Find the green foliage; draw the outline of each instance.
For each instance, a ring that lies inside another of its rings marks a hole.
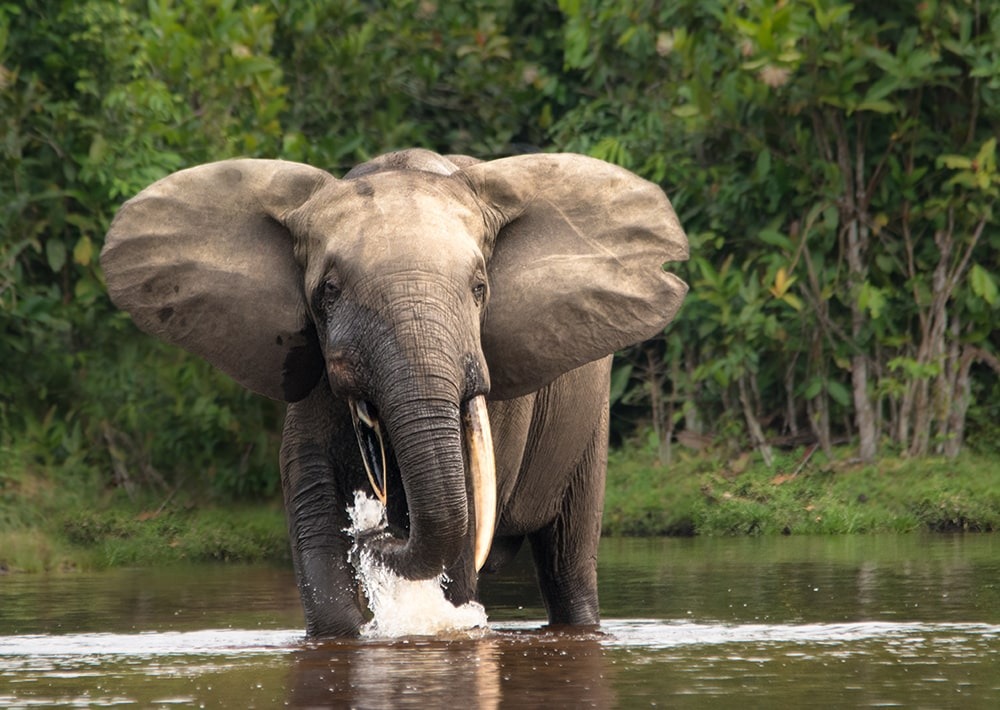
[[[541,145],[554,108],[565,96],[558,77],[558,16],[542,4],[493,0],[473,4],[403,0],[375,4],[353,0],[338,3],[309,0],[302,2],[273,2],[279,13],[276,29],[276,50],[289,78],[289,109],[285,115],[284,156],[339,172],[382,152],[417,145],[446,152],[492,157],[518,151],[520,145]]]
[[[239,9],[232,3],[29,2],[19,6],[0,5],[1,116],[0,237],[0,361],[0,428],[7,437],[30,441],[32,462],[46,469],[70,469],[82,464],[105,470],[109,485],[171,487],[185,481],[205,482],[221,495],[271,495],[277,488],[274,441],[278,418],[273,405],[255,399],[187,357],[142,336],[107,303],[97,259],[103,234],[117,204],[154,180],[184,165],[256,151],[274,154],[282,142],[278,116],[286,107],[281,67],[270,54],[274,17],[257,5]]]
[[[563,3],[565,66],[582,73],[586,97],[555,121],[551,134],[559,145],[617,162],[665,185],[692,239],[692,260],[686,271],[692,290],[669,336],[682,339],[693,363],[681,380],[667,378],[678,396],[694,402],[701,424],[722,435],[720,424],[740,409],[751,441],[755,424],[771,422],[771,436],[796,435],[806,426],[829,448],[836,422],[852,421],[846,431],[888,440],[917,454],[933,450],[955,455],[962,444],[964,411],[972,396],[964,381],[996,382],[997,231],[990,220],[996,196],[995,128],[999,107],[996,76],[1000,7],[956,2],[882,5],[840,3],[835,0],[655,3],[641,0],[612,4],[583,0]],[[876,414],[863,418],[861,404]]]
[[[488,158],[535,148],[578,151],[616,162],[664,185],[691,239],[693,259],[676,269],[693,286],[679,318],[663,336],[622,353],[614,373],[616,441],[651,419],[665,460],[678,433],[769,454],[772,441],[816,438],[828,453],[837,438],[873,435],[876,443],[915,454],[997,450],[1000,392],[997,328],[1000,237],[992,215],[1000,189],[995,132],[1000,113],[1000,4],[951,1],[884,5],[821,0],[629,2],[492,0],[476,4],[411,0],[383,2],[191,0],[0,0],[0,446],[11,463],[39,477],[40,486],[0,471],[0,515],[16,518],[11,501],[72,480],[165,497],[180,487],[222,499],[274,496],[281,407],[247,394],[203,363],[140,334],[107,300],[97,258],[108,223],[121,202],[161,176],[188,165],[239,155],[299,159],[339,173],[379,152],[413,145]],[[685,529],[691,522],[648,510],[652,528]]]

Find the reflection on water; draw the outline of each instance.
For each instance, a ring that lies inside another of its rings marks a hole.
[[[543,617],[527,566],[492,582],[484,594],[492,628],[432,638],[305,642],[294,582],[286,569],[222,567],[0,578],[0,707],[110,705],[240,707],[504,707],[634,707],[655,704],[699,708],[745,705],[780,707],[807,706],[1000,707],[1000,554],[995,537],[959,538],[830,539],[751,541],[607,541],[602,551],[602,634],[569,634],[540,630]]]
[[[947,707],[957,702],[1000,700],[1000,626],[985,624],[872,623],[788,625],[729,625],[651,620],[610,620],[603,634],[547,633],[527,624],[507,624],[479,638],[412,638],[392,640],[304,642],[299,631],[210,630],[191,632],[0,637],[0,706],[140,703],[144,705],[191,704],[254,706],[393,708],[446,707],[457,702],[471,708],[529,707],[618,707],[683,697],[685,707],[718,707],[719,700],[752,691],[755,697],[791,705],[910,705],[916,700],[929,707]]]
[[[483,638],[458,640],[414,639],[381,644],[331,643],[316,644],[294,653],[287,700],[292,707],[320,706],[385,708],[450,707],[457,702],[469,708],[497,708],[502,705],[532,707],[551,702],[557,707],[615,707],[608,667],[598,636],[572,636],[538,633],[493,632]]]

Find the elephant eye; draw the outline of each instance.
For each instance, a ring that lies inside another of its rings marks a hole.
[[[336,302],[340,295],[341,289],[333,282],[327,279],[323,284],[315,293],[313,305],[316,312],[326,312]]]
[[[481,282],[474,284],[472,291],[475,302],[478,305],[482,305],[484,302],[486,294],[486,285]]]

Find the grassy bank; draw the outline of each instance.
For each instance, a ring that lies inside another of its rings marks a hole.
[[[604,526],[605,535],[708,535],[831,534],[925,531],[1000,531],[1000,477],[992,460],[970,454],[956,460],[888,458],[873,466],[859,466],[846,457],[829,460],[819,452],[800,450],[779,455],[774,468],[767,468],[749,454],[732,461],[680,453],[672,466],[661,465],[651,450],[631,445],[610,455]],[[9,447],[0,452],[0,571],[52,571],[197,561],[268,561],[287,564],[289,557],[282,510],[278,501],[249,505],[208,504],[198,494],[184,491],[132,500],[123,491],[101,488],[99,472],[69,468],[58,472],[35,470]]]
[[[59,471],[41,470],[14,447],[0,448],[0,573],[12,571],[39,572],[205,561],[271,562],[288,563],[289,555],[283,512],[278,501],[224,505],[217,501],[208,504],[206,495],[194,490],[128,495],[121,489],[107,489],[99,472],[71,463]]]
[[[101,509],[69,509],[43,525],[0,530],[0,571],[71,571],[81,569],[97,569],[115,566],[140,566],[198,561],[269,562],[287,562],[289,558],[283,515],[277,506],[217,508],[175,510],[158,513],[141,509],[133,504],[119,504]]]
[[[1000,530],[1000,471],[992,458],[967,454],[955,460],[886,458],[873,465],[862,466],[849,458],[851,451],[836,451],[833,460],[809,448],[778,454],[774,467],[766,467],[756,456],[744,455],[728,462],[702,455],[685,457],[682,452],[671,466],[662,465],[651,450],[631,446],[610,455],[604,522],[605,535],[702,535],[835,534],[930,531],[941,532],[964,531],[987,532]]]

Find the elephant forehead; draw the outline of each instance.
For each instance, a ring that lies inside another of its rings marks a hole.
[[[470,253],[481,243],[485,228],[482,214],[471,197],[452,187],[433,180],[409,181],[389,180],[399,175],[391,173],[346,181],[338,198],[323,206],[313,225],[313,234],[321,240],[327,256],[337,261],[347,259],[369,267],[386,260],[418,258],[422,261],[450,261],[456,258],[466,262]]]

